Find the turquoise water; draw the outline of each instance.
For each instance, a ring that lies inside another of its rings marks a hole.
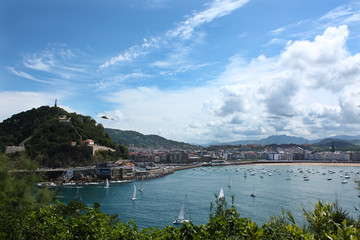
[[[235,195],[235,206],[241,217],[249,217],[260,225],[269,220],[270,215],[281,215],[281,209],[290,209],[298,223],[303,223],[301,205],[310,210],[319,199],[329,202],[338,201],[339,205],[353,216],[358,216],[359,212],[355,211],[354,206],[360,207],[359,192],[356,188],[355,180],[360,167],[326,166],[311,166],[249,165],[245,166],[235,166],[207,167],[178,171],[173,174],[158,179],[144,180],[143,192],[137,191],[137,200],[131,201],[134,183],[139,190],[141,181],[117,184],[112,184],[106,189],[103,185],[60,187],[58,200],[65,203],[74,198],[79,188],[83,202],[90,206],[95,202],[100,203],[102,212],[112,214],[117,214],[121,221],[126,222],[133,218],[140,228],[172,225],[178,214],[185,196],[187,195],[187,208],[186,217],[191,219],[195,225],[203,224],[208,221],[210,202],[214,202],[216,194],[223,188],[227,201],[231,204],[231,196]],[[350,178],[347,184],[342,184],[340,175],[346,172],[350,172]],[[311,179],[305,182],[302,176],[306,174]],[[250,197],[251,192],[256,192],[256,197]],[[333,170],[335,174],[329,174],[327,170]],[[228,187],[229,177],[231,181],[231,188]],[[256,173],[250,176],[251,169]],[[299,169],[303,169],[304,173],[299,173]],[[327,180],[329,176],[333,177],[331,181]],[[289,175],[292,180],[285,180]],[[266,172],[261,179],[262,172]],[[244,177],[245,170],[248,176]],[[294,173],[288,173],[291,169]],[[306,172],[307,168],[311,173]],[[321,174],[326,171],[326,175]]]

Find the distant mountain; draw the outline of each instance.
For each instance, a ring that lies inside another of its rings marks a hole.
[[[360,135],[356,136],[339,135],[338,135],[331,137],[332,138],[342,140],[350,140],[348,141],[355,140],[360,141]]]
[[[273,135],[264,139],[258,140],[247,140],[237,141],[226,143],[221,144],[224,145],[240,145],[238,144],[244,145],[251,144],[262,145],[281,144],[310,144],[313,142],[312,141],[305,139],[301,137],[296,137],[284,135]]]
[[[116,129],[105,128],[105,132],[109,135],[114,142],[118,144],[122,144],[128,146],[129,148],[134,147],[152,148],[159,149],[169,149],[167,150],[176,149],[182,149],[187,150],[192,149],[194,150],[199,148],[198,146],[166,139],[157,135],[145,135],[135,131],[120,130]]]
[[[335,148],[349,148],[354,146],[355,145],[346,140],[342,140],[333,138],[326,138],[319,142],[314,144],[315,145],[321,146],[332,147],[333,144]]]
[[[336,136],[329,138],[314,140],[309,140],[301,137],[297,137],[284,135],[273,135],[266,138],[258,140],[244,140],[222,143],[212,143],[208,145],[245,145],[249,144],[264,145],[279,144],[277,145],[284,144],[315,144],[320,143],[317,145],[326,145],[330,142],[335,140],[339,142],[338,144],[343,145],[347,145],[345,144],[340,144],[340,142],[344,142],[348,144],[360,145],[360,136],[352,136],[342,135]]]

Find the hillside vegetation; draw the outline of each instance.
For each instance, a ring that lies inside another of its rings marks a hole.
[[[112,140],[109,135],[105,133],[102,125],[96,123],[96,121],[89,116],[84,116],[74,113],[69,113],[63,109],[56,107],[43,106],[41,107],[16,114],[0,123],[0,146],[2,150],[7,146],[25,146],[25,152],[20,154],[25,154],[33,161],[37,162],[40,166],[49,167],[58,167],[77,166],[92,165],[96,162],[111,160],[116,160],[120,158],[127,157],[128,152],[126,147],[117,145]],[[108,147],[116,150],[115,152],[103,151],[99,154],[93,156],[87,145],[82,142],[87,139],[92,139],[96,144]],[[13,159],[18,157],[19,153],[10,155]],[[75,146],[70,145],[72,142],[76,142]]]
[[[105,128],[105,132],[109,134],[109,135],[115,143],[125,145],[129,147],[141,147],[145,148],[168,149],[184,149],[186,150],[197,149],[200,147],[186,143],[174,141],[172,140],[168,140],[162,137],[155,135],[144,135],[135,131],[128,131],[113,129]]]

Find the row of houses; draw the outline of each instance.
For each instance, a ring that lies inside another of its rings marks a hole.
[[[341,161],[345,162],[360,161],[360,152],[322,152],[308,153],[306,152],[302,153],[276,152],[272,152],[268,153],[262,152],[257,153],[255,152],[240,152],[236,154],[227,154],[226,157],[227,160],[231,160],[250,159],[254,160],[258,159],[275,160],[273,161],[282,160],[298,160],[321,161]]]
[[[137,162],[173,163],[181,163],[204,162],[209,162],[216,159],[233,160],[271,160],[275,161],[280,160],[299,160],[322,161],[338,161],[347,162],[360,161],[360,152],[304,152],[269,152],[265,151],[263,152],[245,151],[231,152],[227,151],[207,153],[208,152],[197,152],[175,151],[173,152],[156,152],[152,153],[146,152],[132,152],[130,155],[130,160]]]

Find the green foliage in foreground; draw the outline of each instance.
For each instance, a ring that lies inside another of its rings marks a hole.
[[[211,211],[208,223],[198,226],[191,223],[184,224],[179,228],[169,226],[162,228],[148,228],[139,230],[134,221],[126,223],[121,222],[115,215],[109,215],[101,212],[97,203],[92,207],[86,206],[83,202],[71,201],[67,205],[59,202],[37,210],[12,212],[0,211],[0,239],[360,239],[359,222],[348,217],[347,213],[339,209],[333,204],[318,202],[310,213],[304,210],[304,215],[307,221],[307,226],[298,226],[290,212],[284,213],[279,217],[271,217],[269,222],[260,227],[248,218],[241,218],[233,205],[229,208],[224,198],[216,200],[215,205],[211,204]]]

